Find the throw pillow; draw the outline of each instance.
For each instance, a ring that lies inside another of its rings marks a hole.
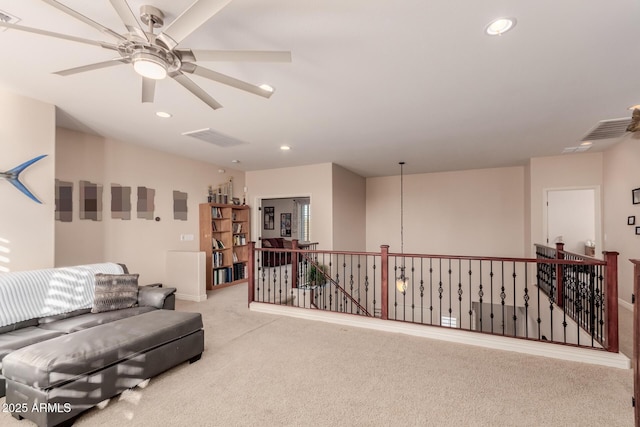
[[[95,293],[93,306],[90,312],[95,313],[118,310],[133,307],[137,304],[138,294],[138,280],[139,274],[104,274],[100,273],[95,275]]]

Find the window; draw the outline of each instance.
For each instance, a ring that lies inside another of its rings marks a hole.
[[[301,241],[310,241],[310,199],[297,199],[296,202],[298,205],[298,239]]]

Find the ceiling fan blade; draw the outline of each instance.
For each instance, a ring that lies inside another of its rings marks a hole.
[[[174,48],[189,35],[221,10],[233,0],[196,0],[193,4],[180,15],[170,24],[166,28],[156,39],[161,42],[170,49]]]
[[[111,60],[92,64],[81,66],[59,71],[52,74],[54,74],[62,76],[66,76],[80,73],[109,67],[128,63],[131,61],[127,58],[116,58]]]
[[[183,71],[198,75],[202,77],[246,91],[269,99],[273,92],[243,81],[191,63],[183,63],[181,69]]]
[[[110,0],[112,6],[116,11],[122,21],[129,32],[137,35],[145,40],[149,41],[148,37],[144,31],[140,26],[135,16],[129,6],[126,0]]]
[[[219,103],[191,80],[181,72],[170,73],[170,76],[197,97],[208,105],[214,110],[223,107]]]
[[[263,51],[235,50],[231,51],[227,50],[200,50],[178,49],[175,51],[180,53],[186,61],[190,54],[194,61],[219,61],[242,62],[284,62],[288,63],[292,61],[291,56],[291,52],[287,51]]]
[[[107,34],[120,40],[126,40],[125,37],[106,27],[100,24],[72,9],[62,4],[55,0],[42,0],[42,1],[83,22]]]
[[[4,27],[21,31],[62,39],[93,45],[99,46],[107,49],[114,50],[118,50],[117,45],[100,41],[91,40],[64,34],[52,32],[35,28],[22,26],[21,25],[11,24],[0,20],[0,27]]]
[[[142,77],[142,103],[153,103],[154,99],[156,80]]]

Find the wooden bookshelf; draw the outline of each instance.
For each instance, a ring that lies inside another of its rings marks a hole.
[[[248,243],[250,239],[250,206],[209,203],[204,203],[199,205],[200,250],[205,252],[206,278],[206,286],[208,290],[216,289],[233,285],[246,281],[248,272]]]

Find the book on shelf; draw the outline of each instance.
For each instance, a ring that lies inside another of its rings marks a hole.
[[[213,240],[215,240],[213,244],[213,249],[225,249],[225,245],[224,244],[221,240],[215,239]]]
[[[242,234],[238,235],[234,235],[233,238],[233,242],[234,246],[239,246],[246,245],[246,235]]]
[[[218,231],[217,228],[216,222],[214,221],[212,221],[212,231]]]
[[[221,218],[223,217],[222,213],[222,209],[218,207],[213,207],[211,208],[212,212],[212,217],[215,218]]]
[[[238,257],[236,252],[233,252],[233,262],[238,262]]]
[[[231,267],[226,267],[222,268],[218,268],[213,270],[213,279],[214,285],[218,285],[226,283],[233,281],[233,275],[232,277],[233,272]]]
[[[233,232],[236,233],[241,233],[242,231],[242,223],[234,223],[233,226]]]
[[[212,255],[212,263],[214,268],[222,267],[224,264],[224,257],[222,252],[214,252]]]

